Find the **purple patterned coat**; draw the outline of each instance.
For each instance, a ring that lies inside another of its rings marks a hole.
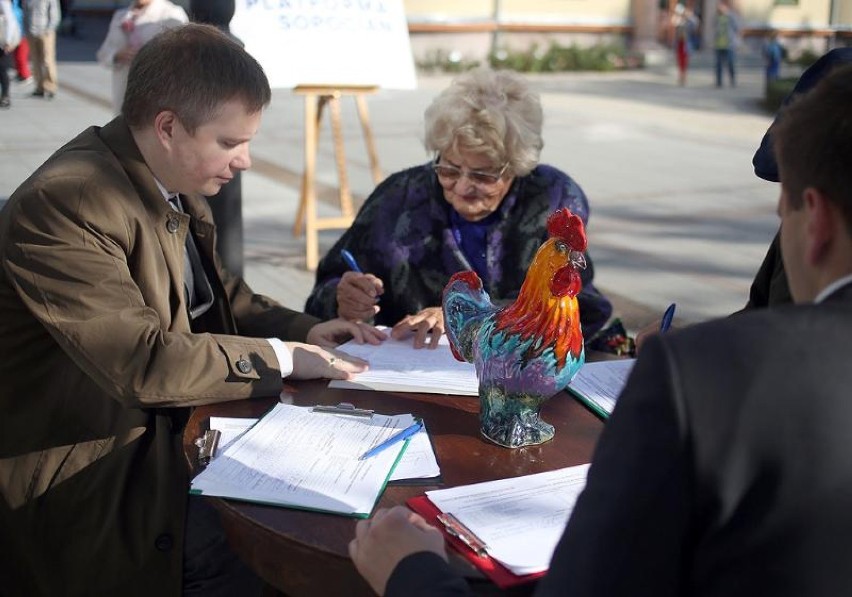
[[[457,271],[473,269],[457,243],[450,220],[450,205],[446,202],[435,174],[428,163],[392,175],[379,185],[367,199],[352,225],[320,262],[314,288],[306,303],[305,312],[327,320],[337,315],[336,286],[347,267],[340,254],[341,249],[347,249],[356,257],[362,269],[383,279],[384,287],[374,324],[392,326],[405,316],[429,307],[440,306],[442,292],[451,275]],[[498,210],[499,215],[487,233],[486,249],[487,277],[485,288],[494,302],[509,302],[517,296],[535,252],[547,238],[545,223],[549,214],[565,206],[587,223],[589,212],[588,201],[582,189],[566,174],[551,166],[539,165],[527,176],[517,177]],[[584,338],[589,339],[602,328],[611,315],[612,307],[608,299],[594,287],[592,262],[587,254],[588,267],[582,274],[583,288],[578,296]]]

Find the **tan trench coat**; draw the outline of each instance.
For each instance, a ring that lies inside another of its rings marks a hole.
[[[215,231],[204,198],[186,197],[186,215],[172,211],[164,199],[121,116],[102,128],[91,127],[56,153],[14,193],[0,215],[0,535],[0,573],[2,594],[178,595],[181,587],[182,539],[189,478],[181,447],[181,433],[191,406],[278,393],[282,385],[277,360],[265,336],[302,341],[316,319],[287,309],[251,291],[243,282],[223,272],[214,256]],[[182,282],[184,239],[191,224],[203,248],[217,301],[191,334]]]

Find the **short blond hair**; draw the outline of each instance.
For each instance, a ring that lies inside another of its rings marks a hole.
[[[514,72],[476,69],[461,75],[430,104],[425,113],[425,145],[428,150],[439,153],[449,150],[470,152],[485,156],[498,168],[508,163],[507,171],[518,176],[526,175],[538,164],[543,143],[541,136],[543,116],[539,95],[530,91],[524,79]]]

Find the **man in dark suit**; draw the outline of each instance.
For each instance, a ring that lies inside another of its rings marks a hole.
[[[51,156],[11,197],[0,213],[0,580],[2,595],[246,595],[248,589],[215,518],[201,498],[188,498],[189,473],[182,447],[182,431],[193,406],[280,393],[283,378],[345,378],[365,366],[330,350],[348,336],[377,343],[384,334],[369,326],[338,320],[323,322],[252,292],[243,280],[224,270],[214,250],[216,235],[205,196],[214,195],[235,173],[250,167],[249,146],[272,94],[261,66],[237,44],[212,26],[188,25],[157,36],[139,51],[130,69],[122,115],[102,127],[90,127]]]
[[[773,137],[772,133],[774,124],[782,118],[785,107],[795,98],[811,89],[824,77],[836,67],[852,62],[852,48],[834,48],[822,56],[803,73],[779,110],[775,120],[763,137],[760,145],[753,158],[754,173],[760,178],[772,182],[779,182],[778,167],[773,150]],[[745,309],[769,307],[792,302],[781,255],[779,235],[775,236],[750,288],[749,298]]]
[[[603,433],[583,492],[554,554],[548,574],[537,586],[538,595],[662,597],[668,595],[831,597],[852,594],[852,475],[849,434],[852,427],[852,370],[845,347],[852,332],[852,120],[852,66],[834,71],[803,99],[792,104],[773,132],[782,181],[778,209],[782,224],[780,242],[794,305],[752,311],[649,339]],[[441,534],[415,515],[400,508],[377,513],[373,520],[359,522],[349,550],[358,569],[379,593],[390,595],[463,594],[467,585],[448,568]]]

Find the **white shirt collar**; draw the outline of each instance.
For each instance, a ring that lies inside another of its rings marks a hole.
[[[818,294],[814,300],[814,303],[819,303],[823,301],[840,288],[848,284],[852,283],[852,274],[849,274],[838,279],[828,285]]]
[[[155,177],[155,182],[162,195],[166,201],[169,201],[171,197],[177,196],[177,193],[169,193],[163,184]]]

